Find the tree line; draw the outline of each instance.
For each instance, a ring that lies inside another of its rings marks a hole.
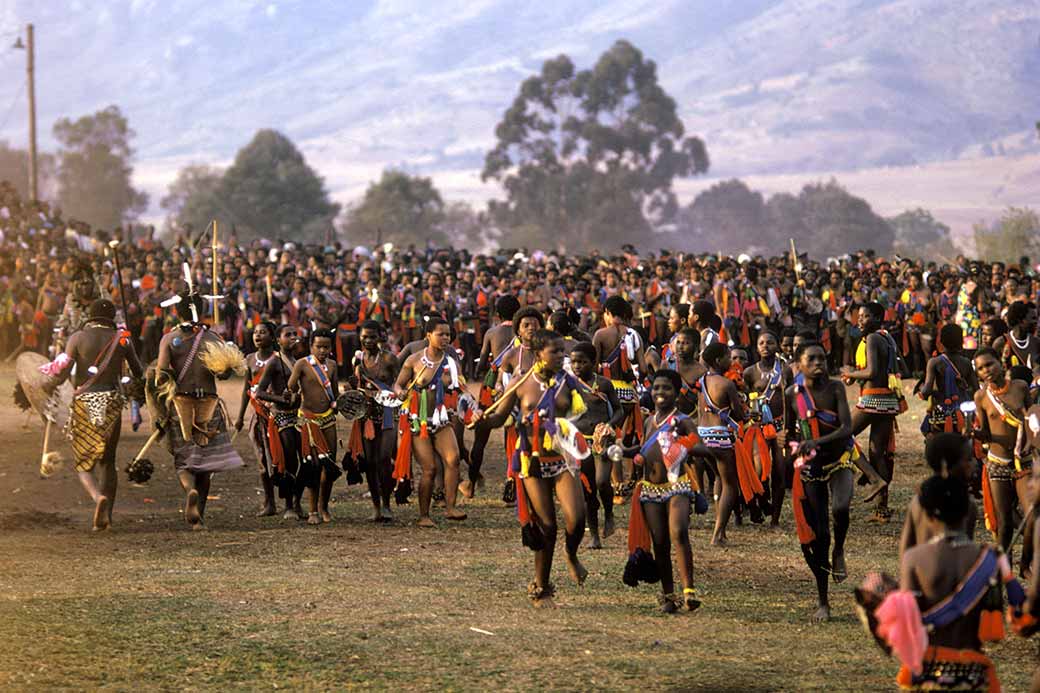
[[[335,236],[353,243],[450,243],[478,249],[498,242],[508,246],[568,250],[615,249],[625,244],[692,251],[773,253],[791,240],[818,257],[837,256],[857,247],[952,260],[958,254],[947,227],[921,208],[885,219],[834,180],[806,185],[798,194],[780,193],[767,198],[738,179],[718,182],[681,207],[672,186],[676,179],[708,173],[711,164],[705,142],[686,133],[674,100],[658,82],[657,65],[632,44],[621,39],[591,66],[580,70],[566,54],[546,61],[539,72],[525,79],[495,129],[496,144],[485,156],[481,179],[498,183],[505,194],[480,211],[463,202],[445,200],[430,178],[391,168],[370,184],[362,198],[343,208],[331,200],[323,180],[288,137],[272,129],[259,130],[226,169],[196,163],[181,169],[160,202],[170,230],[202,231],[214,217],[233,229],[241,240],[264,237],[322,244]],[[75,120],[63,118],[54,125],[57,153],[40,158],[43,187],[68,217],[108,230],[135,221],[148,206],[148,196],[132,186],[133,132],[117,105]],[[1009,209],[999,222],[974,228],[978,256],[1015,262],[1021,254],[1039,255],[1037,214],[1027,209]],[[0,176],[24,187],[27,156],[0,141]]]

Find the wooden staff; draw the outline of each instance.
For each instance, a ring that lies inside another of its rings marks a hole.
[[[796,279],[800,279],[800,273],[798,265],[798,260],[795,245],[794,239],[792,237],[790,240],[790,249],[792,265],[796,275]]]
[[[218,232],[217,221],[215,218],[212,223],[213,227],[212,238],[212,293],[218,295],[218,258],[217,254],[218,238]],[[214,299],[213,304],[213,323],[214,329],[217,329],[219,321],[219,304],[218,299]]]
[[[273,317],[273,309],[272,288],[270,276],[269,274],[265,274],[266,288],[266,293],[269,317]]]
[[[535,370],[534,364],[530,369],[521,376],[505,391],[501,397],[496,400],[483,412],[482,417],[486,417],[502,404],[510,395],[517,391],[520,386],[532,375]],[[468,427],[472,428],[475,424],[475,422]]]
[[[146,441],[140,451],[136,454],[131,462],[131,464],[141,459],[154,443],[163,433],[163,429],[156,427],[150,436]]]

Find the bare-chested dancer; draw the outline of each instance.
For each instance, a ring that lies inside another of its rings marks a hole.
[[[936,476],[957,478],[966,486],[970,484],[974,466],[971,441],[960,433],[941,432],[928,439],[925,449],[925,460]],[[901,538],[899,551],[901,556],[912,547],[929,541],[934,537],[935,525],[928,517],[921,506],[919,495],[915,494],[910,503]],[[971,503],[962,523],[956,530],[965,533],[968,538],[973,538],[977,516],[975,504]]]
[[[269,433],[270,412],[268,404],[256,399],[255,393],[266,366],[275,357],[275,326],[269,322],[261,322],[253,331],[252,339],[257,351],[249,355],[246,360],[247,371],[244,380],[241,402],[235,425],[236,432],[243,430],[246,412],[252,403],[255,414],[249,429],[250,439],[257,455],[261,482],[264,493],[264,501],[258,517],[271,516],[276,514],[274,487],[275,463]]]
[[[695,452],[703,457],[712,457],[711,450],[700,444],[693,421],[678,409],[677,400],[682,381],[674,370],[660,369],[654,376],[651,390],[656,411],[647,420],[643,443],[635,460],[644,467],[643,479],[639,485],[638,510],[633,499],[633,512],[642,511],[649,532],[662,589],[660,601],[664,613],[675,613],[681,606],[693,612],[701,605],[693,585],[693,563],[689,537],[689,517],[697,497],[697,489],[693,471],[687,462],[688,456]],[[676,595],[670,550],[674,544],[683,596]]]
[[[372,520],[376,522],[388,522],[392,520],[390,501],[394,487],[391,476],[397,437],[396,425],[397,409],[374,404],[367,416],[354,424],[363,428],[362,443],[365,463],[365,473],[374,510]],[[379,323],[367,321],[360,326],[360,338],[362,350],[354,362],[354,380],[356,385],[373,397],[381,391],[390,390],[397,376],[397,360],[385,345],[385,336]]]
[[[983,653],[983,643],[1004,638],[1004,600],[1006,596],[1011,624],[1017,629],[1025,625],[1023,621],[1024,591],[1012,574],[1006,557],[997,547],[977,544],[960,529],[971,502],[967,486],[957,477],[935,475],[923,482],[919,495],[920,505],[933,526],[933,539],[910,549],[901,558],[899,590],[892,590],[891,580],[871,574],[857,592],[857,600],[871,612],[877,623],[873,633],[899,657],[902,666],[896,679],[901,690],[1001,691],[994,662]]]
[[[777,432],[783,430],[787,411],[784,394],[793,379],[790,371],[778,356],[779,345],[776,335],[764,330],[759,336],[757,342],[759,361],[745,369],[743,375],[747,391],[757,394],[752,407],[752,415],[760,425],[769,450],[771,468],[768,481],[771,504],[771,526],[778,527],[785,491],[785,452],[779,445]]]
[[[577,553],[584,533],[585,507],[577,468],[554,447],[545,447],[546,426],[556,427],[557,416],[566,416],[572,406],[572,392],[582,386],[562,369],[564,357],[562,337],[553,331],[539,330],[531,338],[530,347],[537,356],[537,362],[529,376],[520,381],[517,387],[506,391],[497,410],[486,417],[486,423],[492,427],[502,426],[515,407],[519,407],[519,474],[522,484],[522,493],[517,492],[522,522],[529,508],[533,524],[525,532],[525,543],[535,551],[535,575],[527,593],[536,607],[553,606],[552,597],[556,589],[549,580],[557,535],[556,509],[553,500],[554,491],[564,513],[567,562],[571,577],[579,584],[583,583],[589,573],[579,561]]]
[[[639,398],[639,382],[641,375],[647,373],[647,368],[644,345],[640,336],[629,324],[633,316],[633,309],[630,303],[620,296],[611,296],[604,304],[604,327],[597,330],[593,338],[593,343],[596,348],[603,375],[610,378],[625,411],[624,417],[618,431],[618,439],[627,445],[641,442],[643,433],[643,418]],[[612,472],[616,495],[623,497],[630,491],[631,484],[623,484],[625,476],[621,461],[615,463]]]
[[[219,344],[222,340],[198,320],[203,308],[201,297],[195,293],[182,293],[174,309],[181,323],[161,339],[157,364],[157,382],[161,385],[172,378],[174,386],[173,403],[178,423],[169,432],[178,479],[186,494],[184,516],[193,529],[204,529],[204,515],[212,474],[242,466],[242,461],[230,444],[216,386],[216,378],[228,379],[231,371],[214,375],[197,356],[210,344]]]
[[[477,376],[484,374],[484,382],[480,385],[479,406],[483,408],[491,405],[495,398],[495,393],[500,391],[498,383],[498,372],[506,351],[516,345],[516,334],[513,328],[513,317],[520,308],[520,303],[511,292],[495,301],[495,312],[498,316],[499,323],[484,333],[484,342],[480,348],[480,356],[476,365]],[[480,473],[480,469],[484,464],[484,452],[491,434],[491,429],[481,426],[473,429],[473,443],[469,452],[469,479],[463,482],[460,489],[466,497],[472,497],[476,490],[484,485],[484,474]]]
[[[511,293],[498,298],[495,305],[495,310],[500,322],[485,333],[479,359],[476,370],[478,376],[483,374],[484,380],[480,388],[479,405],[483,408],[490,406],[499,390],[498,385],[499,371],[505,352],[511,347],[516,345],[513,318],[520,307],[519,301]],[[474,429],[474,437],[470,452],[469,478],[461,483],[460,490],[466,497],[473,497],[477,489],[483,485],[483,476],[480,471],[483,463],[485,450],[490,434],[490,429],[483,426],[479,426]]]
[[[531,340],[536,331],[544,327],[544,316],[534,307],[525,307],[514,313],[514,326],[517,337],[501,355],[501,360],[498,370],[497,390],[504,392],[511,382],[527,373],[538,358],[531,346]],[[510,462],[515,451],[516,429],[515,423],[510,423],[505,430],[505,450],[507,473],[503,494],[503,498],[508,505],[512,505],[515,495],[515,477],[512,472]],[[478,431],[483,424],[476,426]]]
[[[713,452],[721,483],[721,492],[716,508],[716,522],[711,542],[714,546],[727,544],[726,529],[730,516],[736,504],[739,485],[734,447],[738,425],[747,418],[747,414],[734,383],[724,375],[730,367],[729,349],[720,342],[713,342],[702,350],[702,360],[708,371],[699,380],[700,397],[698,433],[702,441]]]
[[[922,429],[926,438],[942,432],[954,432],[968,436],[965,418],[959,407],[965,402],[970,401],[978,387],[977,378],[970,359],[963,352],[963,329],[955,323],[948,323],[939,330],[939,342],[942,347],[942,353],[929,359],[926,368],[925,379],[919,392],[920,398],[930,401],[929,412]]]
[[[871,302],[861,308],[858,318],[858,325],[864,336],[857,350],[854,368],[847,366],[841,368],[842,379],[846,384],[859,381],[861,389],[859,398],[852,416],[853,436],[857,435],[869,427],[868,461],[860,455],[855,461],[857,467],[865,474],[870,485],[864,502],[878,497],[873,521],[887,522],[891,514],[888,504],[888,485],[893,477],[893,459],[889,449],[894,433],[895,417],[901,412],[900,395],[896,362],[896,343],[881,327],[885,311],[881,303]]]
[[[996,351],[989,348],[982,348],[975,354],[975,365],[981,388],[974,396],[977,411],[975,436],[988,447],[984,465],[983,490],[986,524],[1004,550],[1009,551],[1015,528],[1014,512],[1016,497],[1023,509],[1028,507],[1028,478],[1032,465],[1032,457],[1028,447],[1026,424],[1026,411],[1030,405],[1029,385],[1025,381],[1009,379]]]
[[[269,431],[269,443],[272,449],[274,474],[273,479],[285,504],[282,519],[305,519],[301,505],[303,487],[299,480],[300,466],[300,435],[297,427],[298,415],[293,396],[288,391],[288,382],[293,370],[298,350],[304,348],[298,328],[290,325],[282,325],[278,330],[278,350],[263,372],[262,376],[254,392],[256,399],[271,404],[270,412],[274,426],[274,431]],[[274,440],[274,434],[278,437],[277,445]]]
[[[1037,316],[1037,306],[1031,302],[1015,301],[1007,308],[1006,321],[1009,329],[1007,333],[995,338],[993,342],[993,348],[999,355],[1007,371],[1017,366],[1024,366],[1032,372],[1032,382],[1040,381],[1040,339],[1036,338]]]
[[[589,342],[579,342],[573,346],[570,355],[571,365],[574,375],[585,387],[581,392],[587,410],[574,423],[585,437],[593,442],[592,453],[581,463],[581,471],[589,485],[585,492],[588,526],[591,536],[589,548],[596,549],[602,548],[597,511],[602,504],[604,513],[603,538],[609,537],[614,533],[613,498],[614,494],[611,482],[611,462],[605,455],[605,446],[614,440],[614,431],[624,416],[624,410],[609,379],[596,373],[597,364],[595,347]]]
[[[142,377],[143,371],[128,332],[118,329],[115,323],[116,307],[109,301],[101,299],[91,303],[85,325],[69,338],[63,354],[46,367],[48,372],[57,376],[53,383],[55,387],[70,376],[75,364],[74,395],[71,405],[69,429],[79,481],[95,503],[93,522],[94,532],[110,528],[117,487],[116,452],[121,430],[122,411],[125,400],[120,388],[121,369],[125,361],[135,377]]]
[[[314,525],[331,522],[333,518],[329,510],[329,502],[333,484],[342,473],[336,463],[337,440],[335,404],[338,396],[337,368],[334,360],[330,359],[335,335],[332,330],[318,329],[311,336],[310,356],[296,362],[288,383],[289,392],[302,394],[299,415],[301,450],[301,477],[309,492],[310,508],[307,523]]]
[[[459,470],[459,448],[452,422],[455,408],[447,406],[459,393],[464,386],[458,362],[449,356],[451,329],[445,319],[433,316],[426,323],[426,337],[428,344],[423,350],[408,357],[403,364],[393,389],[398,398],[404,400],[409,407],[411,427],[411,451],[420,463],[423,473],[419,490],[420,527],[435,527],[430,511],[436,467],[435,450],[444,463],[446,516],[450,520],[465,520],[467,515],[456,507]]]
[[[851,419],[844,385],[828,376],[827,354],[821,345],[811,343],[800,346],[796,353],[800,366],[801,376],[786,392],[789,415],[786,428],[787,439],[797,443],[794,473],[800,476],[795,480],[792,501],[800,544],[806,561],[816,580],[818,605],[810,620],[816,623],[830,619],[828,580],[831,575],[835,582],[843,582],[847,576],[844,546],[850,522],[850,507],[853,489],[852,462],[857,454],[851,432]],[[833,517],[833,552],[831,552],[831,517]]]

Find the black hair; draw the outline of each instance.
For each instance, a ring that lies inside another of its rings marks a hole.
[[[688,318],[690,313],[691,308],[690,304],[682,303],[672,305],[672,309],[675,310],[680,319],[685,322]]]
[[[495,305],[495,313],[503,320],[512,320],[515,314],[520,308],[519,300],[513,294],[507,294],[498,298]]]
[[[562,339],[562,335],[552,330],[540,328],[534,334],[531,340],[531,348],[536,354],[546,347],[551,342]]]
[[[575,329],[567,310],[557,310],[550,315],[548,321],[550,328],[565,336],[570,335]]]
[[[951,352],[960,351],[963,347],[963,329],[958,325],[954,323],[949,323],[942,326],[939,335],[939,341],[947,352]]]
[[[1008,331],[1008,326],[1001,318],[991,318],[984,323],[984,326],[988,326],[994,337],[994,338],[1006,335]]]
[[[383,333],[383,328],[381,324],[373,320],[364,320],[360,325],[358,331],[359,335],[361,330],[373,330],[381,334]]]
[[[439,325],[446,325],[450,327],[449,322],[439,315],[431,315],[425,317],[425,328],[424,333],[428,335],[433,333]]]
[[[514,330],[518,329],[521,322],[527,318],[532,318],[537,320],[540,328],[544,327],[545,323],[544,317],[538,309],[531,306],[527,306],[517,311],[513,316]]]
[[[179,295],[181,299],[174,307],[175,312],[180,320],[185,321],[189,321],[193,320],[191,308],[192,303],[196,308],[196,312],[200,320],[203,313],[204,304],[201,297],[196,293],[181,292]]]
[[[296,326],[289,324],[282,324],[277,327],[276,333],[279,338],[287,329],[292,329],[296,330],[297,328]]]
[[[818,347],[822,348],[822,345],[814,339],[813,340],[804,342],[798,345],[794,352],[794,358],[797,360],[801,360],[802,356],[811,348]]]
[[[318,338],[328,338],[330,342],[334,342],[335,338],[335,331],[330,329],[325,328],[321,328],[313,331],[311,338],[311,342],[313,345],[313,341]]]
[[[885,313],[885,309],[882,304],[876,301],[871,301],[863,305],[862,309],[867,311],[871,318],[879,322],[884,320]]]
[[[694,352],[695,351],[699,350],[701,339],[700,334],[696,328],[686,326],[677,331],[677,335],[681,335],[683,336],[692,343]]]
[[[954,525],[964,517],[969,511],[970,500],[967,487],[962,480],[952,477],[936,476],[929,477],[922,485],[919,494],[919,501],[922,507],[929,516],[947,525]]]
[[[720,332],[723,326],[722,318],[719,315],[715,314],[709,317],[709,327],[717,332]]]
[[[89,308],[89,318],[93,320],[102,320],[114,323],[116,312],[115,306],[111,301],[104,299],[99,299],[92,302]]]
[[[682,388],[682,379],[679,373],[670,369],[659,369],[654,373],[653,380],[656,380],[660,378],[665,378],[669,380],[677,394]]]
[[[622,297],[618,295],[608,297],[604,305],[604,310],[614,316],[626,321],[631,320],[633,316],[633,310],[631,304]]]
[[[273,321],[267,320],[263,320],[257,325],[266,327],[269,333],[273,336],[277,336],[277,327]]]
[[[925,458],[928,465],[937,476],[948,476],[951,468],[959,464],[966,454],[968,439],[958,433],[948,432],[943,432],[937,434],[927,441],[925,448]]]
[[[806,342],[816,343],[818,340],[818,336],[815,331],[807,329],[795,331],[794,338],[796,340],[802,340],[804,344]]]
[[[1023,301],[1014,301],[1008,308],[1006,315],[1006,321],[1008,326],[1012,328],[1021,323],[1026,317],[1031,305]]]
[[[716,315],[716,310],[714,304],[706,300],[697,300],[691,305],[691,310],[697,317],[699,322],[706,324],[712,316]]]
[[[595,362],[597,358],[597,353],[595,347],[592,343],[585,341],[581,342],[575,343],[571,349],[571,353],[580,353],[588,357],[591,361]]]
[[[718,368],[718,364],[721,358],[728,353],[728,346],[718,342],[714,342],[704,348],[701,355],[702,359],[707,366],[714,368]]]
[[[975,352],[974,359],[977,359],[982,356],[990,356],[999,362],[1000,358],[999,354],[991,347],[982,347]]]

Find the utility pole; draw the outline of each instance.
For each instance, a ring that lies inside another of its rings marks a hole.
[[[36,112],[34,78],[34,28],[30,22],[27,26],[27,74],[29,121],[29,185],[30,199],[34,201],[38,200],[37,150],[36,139]]]

